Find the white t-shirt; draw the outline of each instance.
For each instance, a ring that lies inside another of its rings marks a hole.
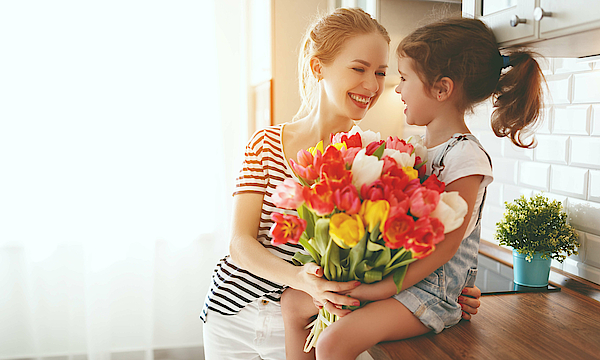
[[[483,175],[484,177],[480,184],[473,213],[465,234],[466,237],[472,232],[475,226],[486,187],[493,181],[493,175],[491,165],[487,155],[481,147],[473,140],[464,140],[456,143],[446,154],[443,160],[444,167],[438,176],[438,179],[447,185],[456,180],[472,175]],[[428,158],[427,175],[431,175],[432,171],[431,163],[436,158],[438,154],[444,150],[449,142],[455,140],[452,138],[446,142],[432,148],[428,149]]]

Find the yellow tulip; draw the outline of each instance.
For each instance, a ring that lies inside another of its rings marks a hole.
[[[412,167],[403,167],[402,169],[404,172],[409,178],[411,180],[418,178],[418,171],[416,170]]]
[[[323,146],[323,142],[322,140],[314,147],[310,147],[307,151],[311,153],[314,157],[316,154],[317,149],[322,155],[324,152]]]
[[[362,219],[358,214],[350,215],[343,213],[337,213],[332,216],[330,221],[329,234],[339,247],[344,248],[354,247],[362,238],[365,233],[365,228]]]
[[[340,143],[333,143],[329,146],[334,146],[336,149],[341,151],[343,149],[347,149],[346,143],[344,142]]]
[[[384,232],[384,225],[389,215],[390,209],[390,205],[388,201],[384,200],[379,200],[373,201],[369,200],[365,200],[362,205],[359,213],[368,227],[368,231],[372,232],[376,225],[379,223],[380,232]]]

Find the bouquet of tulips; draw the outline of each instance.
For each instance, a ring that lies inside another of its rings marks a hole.
[[[392,275],[399,292],[409,264],[430,254],[447,233],[460,227],[467,212],[467,203],[455,192],[445,192],[445,184],[434,175],[427,177],[425,171],[427,152],[419,136],[407,140],[391,137],[384,141],[377,132],[363,131],[355,126],[347,133],[331,134],[330,145],[324,150],[322,142],[307,150],[299,150],[296,161],[290,159],[290,164],[298,179],[287,179],[277,187],[273,198],[275,205],[281,208],[297,210],[298,216],[273,212],[272,217],[274,223],[270,231],[273,244],[300,243],[306,252],[296,252],[293,260],[299,264],[314,262],[321,266],[326,279],[336,281],[358,280],[364,283],[372,283]],[[312,328],[304,349],[307,353],[315,345],[319,334],[338,318],[322,307],[316,320],[307,326]]]

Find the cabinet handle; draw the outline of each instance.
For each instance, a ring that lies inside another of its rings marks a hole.
[[[552,17],[552,12],[548,12],[544,11],[541,7],[536,7],[534,10],[533,15],[535,20],[538,21],[545,17]]]
[[[510,25],[511,27],[515,27],[519,25],[517,24],[523,23],[527,23],[527,19],[523,19],[519,18],[516,14],[512,16],[510,20]]]

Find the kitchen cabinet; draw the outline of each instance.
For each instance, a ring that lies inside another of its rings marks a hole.
[[[551,57],[582,57],[600,54],[600,1],[594,0],[572,0],[568,1],[548,0],[463,0],[463,17],[479,18],[492,28],[501,47],[526,45],[534,48],[543,55]]]

